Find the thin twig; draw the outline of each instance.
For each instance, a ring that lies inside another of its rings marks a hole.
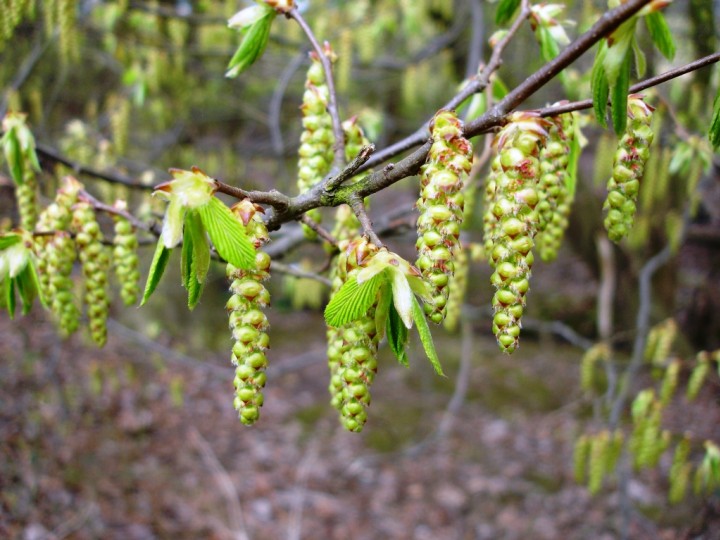
[[[380,248],[384,246],[382,242],[373,229],[371,221],[367,213],[363,199],[360,197],[353,197],[348,203],[361,224],[365,233],[373,244]]]
[[[325,42],[325,48],[322,47],[308,24],[296,8],[292,8],[287,14],[288,17],[294,19],[299,25],[310,42],[322,65],[325,73],[326,82],[328,89],[328,104],[327,108],[332,120],[332,129],[335,140],[333,147],[334,156],[333,169],[339,172],[345,160],[344,149],[344,133],[341,122],[337,100],[337,96],[334,82],[331,59],[326,52],[329,50],[329,44]]]
[[[250,538],[248,534],[238,492],[229,474],[219,460],[208,442],[195,427],[191,426],[189,433],[190,440],[200,453],[204,463],[213,473],[216,482],[225,500],[228,516],[230,528],[234,534],[234,538],[238,540],[249,540]]]
[[[120,216],[128,220],[135,228],[151,232],[153,232],[152,226],[140,220],[125,210],[122,210],[114,206],[101,202],[83,189],[79,194],[79,198],[91,204],[96,210],[100,210],[106,213]]]
[[[317,235],[337,249],[338,241],[325,228],[320,225],[309,216],[307,214],[303,214],[299,221],[314,231]]]
[[[316,273],[303,270],[294,265],[287,265],[273,260],[272,265],[272,272],[278,272],[300,278],[311,279],[324,284],[324,285],[331,286],[332,282],[327,278]]]

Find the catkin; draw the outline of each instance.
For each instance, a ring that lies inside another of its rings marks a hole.
[[[232,207],[233,212],[244,225],[248,236],[253,242],[256,249],[256,268],[252,270],[243,270],[228,263],[226,273],[231,282],[230,289],[233,293],[226,306],[229,313],[229,324],[235,342],[232,349],[231,362],[236,366],[234,382],[235,392],[234,405],[243,424],[252,426],[259,418],[261,408],[264,402],[263,389],[266,383],[266,370],[268,363],[265,351],[269,346],[269,337],[267,333],[269,323],[263,309],[270,304],[270,294],[262,283],[269,278],[271,260],[268,254],[258,249],[270,239],[261,214],[263,209],[246,198]]]
[[[618,242],[627,235],[632,226],[636,209],[636,203],[645,164],[649,156],[649,148],[653,139],[653,132],[650,125],[653,108],[646,104],[641,95],[631,95],[628,99],[628,114],[629,120],[626,130],[619,143],[614,159],[612,176],[607,185],[608,193],[603,208],[607,211],[604,223],[610,239],[614,242]]]
[[[416,266],[434,290],[432,301],[424,305],[425,311],[431,321],[439,325],[445,317],[447,301],[450,293],[449,282],[455,270],[455,262],[462,247],[459,241],[460,228],[463,218],[464,196],[463,187],[472,165],[472,146],[463,135],[463,125],[454,112],[442,110],[435,115],[430,128],[433,141],[421,173],[421,192],[417,204],[420,214],[417,224],[418,239],[416,245],[418,256]]]

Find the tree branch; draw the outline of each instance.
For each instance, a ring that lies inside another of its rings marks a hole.
[[[371,221],[366,211],[364,202],[362,197],[358,196],[355,196],[350,198],[348,203],[352,209],[362,226],[365,234],[367,235],[370,241],[378,247],[383,247],[384,245],[373,229]]]

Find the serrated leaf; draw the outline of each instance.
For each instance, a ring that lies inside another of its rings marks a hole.
[[[271,8],[267,13],[248,27],[243,36],[239,46],[228,65],[226,77],[232,78],[236,77],[242,72],[252,65],[263,53],[267,45],[271,27],[276,14]]]
[[[406,348],[408,337],[408,330],[394,306],[390,303],[386,324],[388,343],[392,351],[395,355],[399,363],[407,366],[409,362],[407,357]]]
[[[645,22],[653,42],[662,55],[670,61],[674,58],[676,50],[672,34],[663,13],[656,11],[645,16]]]
[[[708,138],[714,149],[717,149],[720,145],[720,86],[714,101],[714,108],[711,122],[708,134]]]
[[[630,83],[631,61],[631,53],[628,49],[625,60],[612,89],[611,113],[614,131],[618,136],[622,135],[625,131],[627,123],[627,102]]]
[[[16,185],[22,185],[24,182],[23,165],[22,150],[16,134],[16,130],[10,130],[5,137],[4,151],[7,164],[11,174],[11,176]]]
[[[413,307],[412,309],[414,322],[422,343],[425,353],[437,374],[445,376],[442,369],[427,322],[422,308],[413,296]]]
[[[495,21],[497,25],[504,25],[512,19],[513,15],[517,10],[522,0],[500,0],[497,7],[496,12]]]
[[[143,296],[141,303],[141,306],[145,304],[156,288],[167,266],[169,260],[170,250],[165,247],[161,237],[158,241],[152,262],[149,271]]]
[[[362,283],[358,283],[355,276],[351,276],[334,295],[324,311],[326,323],[330,326],[336,328],[360,318],[365,315],[375,302],[377,298],[377,293],[381,285],[387,281],[387,277],[384,272]]]
[[[606,43],[602,41],[594,62],[591,77],[591,86],[592,90],[593,106],[596,118],[598,122],[601,126],[606,127],[606,111],[609,92],[609,85],[603,64],[603,59],[606,53]]]
[[[255,266],[255,250],[246,233],[244,226],[228,207],[215,197],[212,197],[209,203],[198,208],[202,222],[219,255],[233,266],[247,270],[253,270]]]

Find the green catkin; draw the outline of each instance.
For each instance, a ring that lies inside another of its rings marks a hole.
[[[76,23],[78,6],[78,0],[54,0],[51,5],[57,9],[56,17],[58,32],[58,46],[61,62],[66,64],[78,60],[79,54]]]
[[[455,273],[450,282],[449,287],[450,291],[447,303],[447,307],[446,316],[444,320],[444,326],[450,332],[454,332],[457,330],[459,321],[462,314],[462,307],[466,292],[469,270],[469,258],[465,249],[460,249],[455,260]]]
[[[663,378],[660,391],[660,401],[664,407],[669,404],[673,397],[677,388],[679,375],[681,366],[681,360],[675,359],[668,365]]]
[[[709,493],[720,487],[720,450],[715,443],[709,441],[705,441],[705,455],[702,462],[697,468],[694,480],[694,490],[696,494]]]
[[[472,165],[472,145],[463,136],[463,125],[454,112],[442,110],[434,116],[430,129],[433,142],[428,154],[428,159],[421,171],[421,192],[417,204],[420,214],[417,224],[418,239],[416,243],[418,254],[416,265],[433,289],[433,300],[424,305],[425,311],[431,321],[438,324],[444,319],[450,290],[448,284],[455,270],[455,261],[462,247],[459,241],[460,228],[463,218],[464,196],[463,187]]]
[[[227,276],[231,281],[230,289],[233,293],[226,306],[229,313],[229,324],[235,342],[232,349],[232,363],[236,366],[234,382],[235,393],[234,404],[241,422],[246,425],[253,425],[259,418],[264,399],[262,391],[266,382],[266,370],[268,363],[265,351],[269,346],[269,338],[267,331],[269,324],[263,310],[270,302],[270,294],[261,282],[268,280],[271,262],[270,255],[258,249],[270,239],[261,214],[263,209],[249,200],[245,199],[233,206],[232,210],[245,226],[248,237],[252,239],[256,249],[256,270],[242,270],[228,263],[226,271]]]
[[[574,134],[574,114],[566,114],[552,119],[547,142],[540,151],[540,166],[541,176],[538,185],[540,199],[537,208],[539,219],[538,235],[536,239],[539,254],[542,260],[548,262],[556,258],[566,229],[568,225],[570,210],[574,196],[570,189],[567,169],[570,155],[570,147]]]
[[[311,64],[306,77],[305,90],[301,107],[303,130],[300,141],[298,168],[298,187],[300,193],[304,193],[321,180],[330,170],[333,160],[333,146],[335,142],[332,129],[332,119],[327,109],[329,98],[329,91],[326,83],[324,70],[319,58],[315,53],[310,53]],[[319,209],[312,209],[306,213],[315,223],[320,223],[322,218]],[[311,239],[316,237],[315,231],[304,225],[305,236]],[[326,52],[332,60],[335,56],[328,45]]]
[[[115,155],[124,155],[127,150],[129,139],[129,132],[131,104],[127,97],[117,95],[113,95],[109,99],[108,105],[110,124]]]
[[[608,445],[606,467],[606,471],[610,472],[614,471],[621,456],[624,442],[624,435],[621,429],[616,429],[609,438]]]
[[[606,467],[608,462],[607,455],[609,444],[609,433],[605,430],[593,436],[590,443],[589,460],[588,489],[592,495],[597,494],[602,486],[604,478],[607,473]]]
[[[29,231],[33,231],[37,223],[38,215],[37,188],[37,181],[35,173],[31,168],[27,167],[24,171],[24,184],[16,185],[15,192],[20,220],[20,227],[25,230]]]
[[[686,395],[688,401],[692,401],[697,397],[702,386],[708,374],[710,367],[710,356],[706,351],[702,351],[696,355],[696,365],[692,372],[688,381]]]
[[[114,214],[113,262],[114,272],[120,284],[120,295],[124,304],[128,306],[135,304],[138,300],[140,272],[139,274],[138,241],[135,229],[128,219],[118,214]],[[127,211],[127,203],[123,200],[117,200],[114,206],[118,211]]]
[[[77,202],[78,194],[83,185],[72,177],[68,176],[63,179],[54,201],[39,215],[37,230],[43,232],[55,232],[51,237],[38,237],[36,243],[38,258],[37,267],[40,286],[43,296],[48,302],[63,335],[67,336],[78,328],[80,312],[75,302],[73,292],[72,271],[75,258],[75,243],[69,232],[72,220],[72,207]]]
[[[603,207],[607,212],[604,222],[609,238],[616,243],[628,234],[633,224],[638,194],[645,164],[649,156],[649,148],[653,138],[653,132],[650,125],[653,108],[646,104],[641,95],[631,95],[628,99],[628,115],[629,119],[625,133],[622,137],[615,153],[612,176],[607,185],[608,194]]]
[[[581,362],[580,376],[581,388],[586,392],[591,393],[595,391],[596,381],[595,373],[597,363],[605,361],[609,358],[609,349],[606,343],[598,343],[587,350],[582,357]]]
[[[644,355],[646,360],[650,362],[653,366],[663,366],[669,356],[672,346],[677,334],[678,329],[676,321],[670,318],[654,326],[649,332]]]
[[[490,279],[497,290],[493,298],[494,317],[493,330],[501,350],[509,355],[517,348],[525,302],[525,297],[529,289],[529,280],[534,259],[532,250],[539,220],[536,208],[539,201],[537,182],[540,172],[538,154],[547,134],[545,130],[546,121],[531,112],[513,113],[508,124],[498,133],[495,142],[498,157],[493,162],[493,172],[486,188],[486,235],[486,252],[495,270]]]
[[[579,484],[585,484],[587,473],[590,454],[591,440],[587,435],[583,434],[575,442],[573,453],[573,470],[575,481]]]
[[[72,227],[75,232],[75,240],[78,250],[85,282],[85,291],[84,298],[87,309],[88,322],[91,336],[94,342],[100,347],[105,345],[107,338],[107,320],[109,309],[109,284],[108,275],[110,264],[110,254],[103,244],[103,236],[96,218],[94,210],[89,202],[81,201],[74,205]]]
[[[339,328],[329,343],[329,362],[336,361],[336,366],[331,365],[331,380],[329,389],[331,394],[331,403],[339,410],[342,424],[349,431],[360,432],[367,420],[367,408],[371,400],[370,389],[377,371],[377,352],[379,337],[375,323],[375,307],[373,306],[366,315]],[[364,263],[379,249],[363,237],[345,244],[338,261],[337,278],[343,283],[361,269]]]
[[[676,504],[682,501],[685,497],[689,483],[692,466],[687,460],[690,452],[690,440],[685,436],[676,446],[671,467],[669,473],[669,482],[670,484],[668,496],[669,502]]]

